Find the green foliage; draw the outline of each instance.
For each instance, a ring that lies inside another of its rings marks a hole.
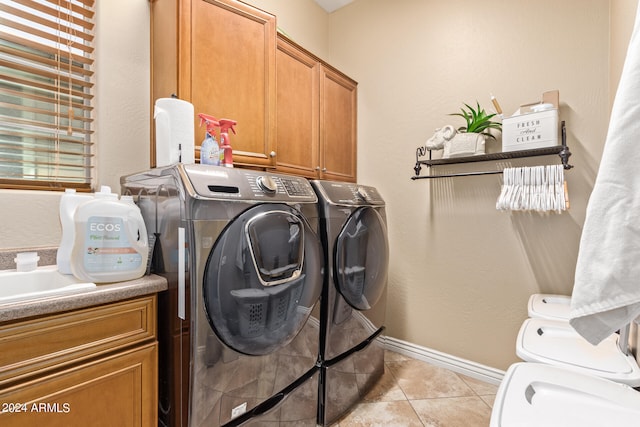
[[[482,109],[476,100],[477,108],[475,109],[465,103],[466,109],[461,107],[461,113],[455,113],[449,114],[464,118],[466,122],[466,126],[462,126],[458,128],[458,132],[475,133],[479,133],[494,139],[496,138],[490,133],[490,129],[496,129],[501,131],[502,123],[490,120],[497,115],[495,114],[487,114],[484,109]]]

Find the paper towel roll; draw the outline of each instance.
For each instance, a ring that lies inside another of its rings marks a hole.
[[[189,102],[175,98],[160,98],[155,101],[154,116],[155,121],[156,163],[156,167],[166,166],[180,162],[186,164],[191,164],[195,163],[194,143],[195,136],[194,131],[194,106]]]

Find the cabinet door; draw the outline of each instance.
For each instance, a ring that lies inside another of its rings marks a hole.
[[[275,110],[275,54],[276,32],[275,17],[238,1],[226,0],[194,0],[191,15],[191,67],[190,98],[196,113],[207,113],[219,118],[237,120],[236,134],[229,134],[234,153],[234,163],[267,166],[275,166],[274,152]],[[196,132],[196,145],[200,145],[205,135],[204,128],[197,127]]]
[[[4,388],[0,393],[0,424],[4,427],[27,427],[106,426],[137,426],[144,427],[157,425],[157,344],[154,343],[61,371],[12,387]]]
[[[319,178],[319,152],[319,61],[286,39],[278,34],[277,57],[277,122],[276,126],[277,142],[276,168],[279,172],[290,173],[311,178]]]
[[[204,113],[237,121],[236,134],[230,134],[230,142],[233,148],[235,163],[265,167],[275,166],[275,160],[271,153],[275,151],[275,89],[276,22],[274,16],[239,1],[229,0],[157,0],[151,2],[152,30],[152,100],[174,94],[194,105],[195,113]],[[194,116],[195,134],[195,145],[199,147],[205,135],[205,127],[199,127],[198,119]],[[152,139],[151,164],[155,165],[155,145]]]
[[[357,161],[357,83],[333,69],[323,65],[321,69],[320,86],[320,148],[321,178],[324,179],[355,182],[357,175],[356,167]]]

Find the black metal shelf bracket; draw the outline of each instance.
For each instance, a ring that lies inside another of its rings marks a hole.
[[[566,131],[565,122],[561,121],[561,128],[562,144],[557,146],[525,150],[506,152],[484,154],[472,156],[441,159],[432,159],[431,154],[431,150],[427,150],[426,146],[416,148],[416,162],[414,168],[415,175],[410,178],[413,180],[465,176],[472,176],[494,174],[502,174],[502,170],[485,171],[430,175],[421,176],[422,166],[426,166],[430,168],[434,166],[465,163],[471,163],[539,156],[551,155],[558,154],[565,170],[573,168],[569,161],[571,153],[566,144]],[[419,158],[426,156],[428,151],[429,159],[423,160]]]

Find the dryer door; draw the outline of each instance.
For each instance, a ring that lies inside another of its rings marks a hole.
[[[239,352],[251,355],[262,355],[270,353],[289,343],[302,329],[321,293],[323,260],[320,240],[299,211],[285,204],[261,204],[245,211],[227,225],[216,241],[208,258],[204,274],[203,293],[205,309],[210,327],[226,345]]]
[[[364,207],[358,209],[349,217],[338,236],[334,248],[334,281],[338,290],[347,302],[354,308],[362,311],[371,309],[377,302],[383,293],[387,282],[389,252],[386,228],[384,221],[380,215],[374,208]]]

